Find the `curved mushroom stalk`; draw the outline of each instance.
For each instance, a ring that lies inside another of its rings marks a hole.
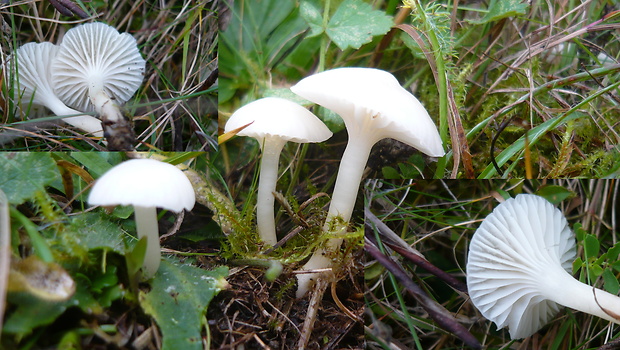
[[[332,110],[340,115],[344,121],[348,132],[348,143],[342,158],[324,229],[325,232],[332,226],[335,218],[340,217],[344,222],[344,226],[336,229],[337,236],[329,242],[326,248],[333,251],[339,248],[342,242],[342,230],[346,230],[346,224],[350,220],[363,174],[371,149],[375,143],[385,138],[392,138],[410,145],[432,157],[439,157],[445,154],[437,128],[421,103],[410,93],[402,88],[394,76],[382,70],[367,68],[338,68],[307,77],[291,88],[293,92],[302,97]],[[319,249],[304,266],[303,270],[323,269],[332,266],[331,261],[325,258],[327,251]],[[319,275],[305,274],[298,274],[298,297],[303,296],[309,287],[309,283]]]
[[[574,236],[561,212],[545,199],[535,195],[521,194],[500,204],[485,219],[472,238],[466,267],[468,291],[474,306],[488,319],[496,323],[498,328],[508,327],[511,338],[516,339],[530,336],[552,319],[559,312],[560,306],[566,306],[620,324],[620,298],[611,294],[582,283],[572,277],[568,272],[576,255]]]
[[[50,68],[51,62],[57,53],[58,47],[50,43],[46,42],[44,43],[28,43],[19,48],[14,55],[16,59],[18,75],[15,82],[16,94],[20,96],[22,101],[32,101],[33,104],[44,106],[49,109],[55,114],[59,116],[72,115],[76,116],[62,118],[63,121],[96,137],[103,137],[102,125],[100,120],[88,115],[82,115],[82,113],[66,106],[54,92],[50,81],[51,77],[51,72]],[[11,63],[11,58],[7,61]]]

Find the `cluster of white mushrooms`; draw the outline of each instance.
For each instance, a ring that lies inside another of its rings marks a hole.
[[[368,68],[339,68],[318,73],[303,79],[291,88],[294,93],[310,101],[338,113],[344,121],[349,137],[346,149],[342,157],[331,202],[323,229],[332,233],[333,237],[323,249],[316,251],[302,269],[310,273],[299,273],[297,297],[302,297],[319,274],[311,271],[323,271],[333,266],[329,252],[335,252],[340,246],[352,214],[360,184],[372,146],[381,139],[392,138],[410,145],[431,157],[442,157],[445,153],[437,128],[421,103],[409,92],[403,88],[392,74],[381,70]],[[225,127],[225,133],[247,126],[237,134],[257,138],[263,154],[261,162],[257,204],[257,223],[259,236],[267,245],[274,245],[277,240],[274,218],[274,195],[278,171],[278,157],[285,142],[323,142],[333,134],[315,115],[296,103],[280,98],[263,98],[243,106],[230,117]]]
[[[472,238],[466,267],[468,291],[472,302],[484,317],[496,323],[498,328],[508,327],[511,338],[516,339],[528,337],[540,329],[558,313],[562,305],[594,315],[615,323],[620,323],[620,297],[580,282],[572,277],[570,273],[576,254],[575,238],[562,212],[542,197],[528,194],[521,194],[500,204],[485,219]]]
[[[118,107],[130,99],[142,83],[144,74],[145,62],[140,53],[135,39],[127,33],[119,33],[115,28],[103,23],[87,23],[68,30],[60,44],[56,45],[48,42],[38,43],[29,43],[22,46],[7,59],[8,69],[4,70],[12,74],[14,99],[21,110],[29,110],[34,106],[46,107],[59,116],[63,116],[63,121],[95,137],[108,137],[120,126],[125,127],[126,120]],[[101,119],[83,114],[95,111]]]

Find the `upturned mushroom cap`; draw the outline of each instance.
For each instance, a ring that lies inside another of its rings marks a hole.
[[[303,79],[291,88],[294,93],[304,98],[334,111],[342,117],[350,134],[361,127],[370,132],[366,136],[373,144],[384,138],[392,138],[410,145],[430,156],[439,157],[445,154],[437,128],[424,107],[414,96],[402,87],[393,75],[383,70],[369,68],[348,67],[334,69],[315,74]]]
[[[191,210],[195,203],[195,194],[190,181],[181,170],[170,164],[151,159],[132,159],[119,164],[100,177],[91,190],[88,200],[89,204],[106,206],[119,205],[130,205],[144,207],[158,207],[180,213],[184,209]]]
[[[59,98],[55,93],[51,81],[51,63],[58,51],[58,47],[51,43],[45,42],[43,43],[28,43],[18,48],[15,52],[6,62],[13,62],[14,57],[17,67],[17,74],[15,76],[15,100],[20,100],[22,105],[31,103],[34,105],[45,106],[57,115],[61,116],[66,115],[76,115],[82,112],[67,107]],[[96,118],[86,115],[81,115],[62,119],[66,122],[99,137],[103,136],[101,122]]]
[[[27,43],[17,49],[14,55],[18,66],[17,71],[15,87],[20,89],[14,93],[21,96],[21,100],[26,103],[32,102],[34,104],[43,106],[51,99],[58,99],[55,94],[49,80],[51,73],[50,64],[51,60],[57,53],[58,47],[51,43],[45,42],[43,43]],[[6,61],[10,62],[13,56]]]
[[[521,194],[500,204],[485,219],[474,235],[470,244],[467,265],[467,282],[469,294],[473,303],[484,317],[496,323],[499,330],[507,326],[513,339],[526,337],[534,333],[548,322],[558,313],[560,306],[554,300],[554,295],[564,293],[563,288],[569,288],[570,280],[574,280],[568,273],[576,256],[575,239],[563,214],[548,201],[536,195]],[[569,282],[558,286],[553,284],[562,276],[567,276]],[[581,299],[592,297],[592,291],[588,291]]]
[[[84,111],[94,111],[95,109],[89,98],[89,89],[94,90],[102,89],[107,95],[115,100],[117,104],[121,104],[129,100],[142,83],[145,67],[145,62],[138,49],[136,41],[132,36],[126,33],[119,33],[115,28],[103,23],[87,23],[68,30],[59,46],[59,50],[53,63],[52,84],[57,95],[68,105],[76,109]]]
[[[283,140],[300,143],[319,142],[327,140],[332,134],[322,121],[309,111],[296,103],[282,98],[272,97],[267,97],[252,102],[240,108],[230,117],[225,126],[225,133],[234,130],[248,124],[238,135],[252,137],[258,140],[259,144],[263,147],[263,140],[268,137],[277,137]]]

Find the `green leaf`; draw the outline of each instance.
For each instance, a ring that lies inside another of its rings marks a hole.
[[[579,241],[583,241],[587,233],[582,227],[582,224],[580,223],[575,223],[573,226],[573,231],[575,232],[575,236],[578,242]]]
[[[122,157],[120,153],[116,152],[72,152],[70,156],[90,170],[89,171],[94,178],[98,178],[114,166],[118,164],[122,161]]]
[[[584,247],[585,253],[587,259],[598,256],[600,245],[598,240],[596,236],[591,234],[587,234],[585,237],[584,243]]]
[[[539,188],[536,194],[546,199],[555,205],[568,198],[574,197],[575,193],[571,191],[562,186],[550,185]]]
[[[382,168],[382,174],[385,179],[400,179],[400,174],[397,170],[392,167],[387,166]]]
[[[147,237],[143,236],[135,245],[133,250],[129,251],[125,254],[128,273],[130,277],[136,276],[143,264],[146,253]]]
[[[122,255],[126,253],[126,247],[124,238],[126,234],[119,226],[109,221],[105,215],[100,212],[89,212],[78,216],[72,221],[71,225],[67,227],[67,235],[71,235],[83,247],[89,250],[102,249],[106,249]]]
[[[572,270],[573,274],[576,274],[583,266],[584,268],[584,263],[582,259],[579,257],[577,257],[573,263],[572,266]]]
[[[513,17],[526,14],[529,3],[528,1],[520,0],[492,0],[489,6],[487,14],[481,19],[477,21],[468,21],[471,23],[478,24],[482,24],[490,22],[497,21],[501,19],[509,17]]]
[[[294,49],[301,37],[308,28],[306,21],[299,14],[299,5],[296,0],[270,0],[252,1],[240,0],[231,2],[231,15],[227,28],[220,32],[220,43],[218,47],[220,58],[219,62],[220,78],[218,102],[221,104],[234,96],[237,89],[254,91],[260,87],[271,73],[274,65],[284,59]]]
[[[153,279],[151,292],[145,294],[141,293],[140,302],[145,312],[153,317],[159,326],[163,335],[162,349],[194,349],[199,350],[203,349],[201,332],[205,326],[203,320],[209,303],[222,287],[224,283],[224,279],[228,274],[228,267],[220,267],[212,271],[205,270],[194,266],[185,264],[174,258],[165,258],[162,262],[159,270]]]
[[[10,204],[18,205],[34,197],[37,191],[45,192],[45,187],[61,177],[54,161],[51,157],[49,153],[39,152],[32,153],[24,152],[22,153],[4,153],[0,154],[0,188],[5,192]]]
[[[330,20],[327,28],[326,33],[342,51],[348,48],[359,49],[362,45],[370,42],[374,36],[386,34],[391,28],[393,24],[392,18],[381,11],[377,10],[373,10],[372,6],[360,0],[345,0],[338,8]]]
[[[306,37],[310,37],[317,36],[324,32],[323,23],[323,18],[321,14],[321,10],[318,3],[314,1],[302,1],[300,5],[300,14],[302,18],[304,18],[310,27],[311,31]]]
[[[603,269],[601,266],[597,265],[591,265],[589,269],[591,275],[597,278],[603,273]]]
[[[608,292],[614,295],[616,295],[620,289],[620,284],[617,279],[616,277],[610,269],[605,269],[602,274],[604,282],[604,289]]]
[[[16,309],[12,313],[7,313],[7,317],[2,330],[3,333],[16,334],[20,336],[24,336],[32,332],[34,328],[51,323],[67,309],[69,302],[52,302],[40,299],[24,294],[9,295],[7,299],[9,303],[15,305]]]
[[[399,168],[402,174],[401,178],[408,179],[415,178],[419,178],[421,174],[420,170],[424,168],[424,161],[423,157],[419,154],[415,154],[408,158],[407,163],[400,163]]]
[[[620,253],[620,241],[613,246],[614,247],[609,248],[607,253],[607,257],[609,260],[610,261],[614,261],[618,260],[618,256]]]

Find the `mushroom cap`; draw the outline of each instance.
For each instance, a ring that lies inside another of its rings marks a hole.
[[[574,236],[562,212],[542,197],[528,194],[521,194],[500,204],[487,216],[473,236],[469,248],[469,254],[466,268],[468,290],[472,302],[484,317],[496,323],[499,330],[507,326],[513,339],[528,337],[541,328],[558,313],[560,306],[547,298],[562,290],[548,290],[549,284],[547,280],[553,279],[553,275],[569,273],[576,254],[575,241]]]
[[[89,98],[89,88],[102,88],[109,97],[115,99],[118,104],[122,104],[130,99],[142,83],[145,69],[145,61],[140,54],[134,37],[126,33],[119,33],[115,28],[103,23],[97,22],[80,25],[68,30],[59,46],[58,52],[52,63],[52,84],[57,95],[68,105],[81,111],[90,112],[95,110]]]
[[[88,200],[89,204],[106,206],[119,205],[130,205],[144,207],[158,207],[180,213],[183,209],[191,210],[195,203],[195,194],[191,183],[185,174],[179,169],[171,164],[151,159],[133,159],[121,163],[108,171],[97,180],[90,193]]]
[[[288,141],[300,143],[311,143],[324,141],[331,137],[332,133],[322,121],[309,111],[296,103],[285,99],[276,97],[267,97],[252,102],[243,106],[233,113],[225,125],[225,133],[249,124],[251,124],[240,131],[237,135],[253,137],[258,140],[262,147],[264,137],[276,137]]]
[[[12,62],[12,58],[16,57],[17,69],[15,88],[16,86],[15,97],[21,96],[22,103],[31,103],[43,106],[49,101],[53,99],[58,100],[50,83],[50,63],[55,56],[58,50],[57,46],[48,42],[42,43],[28,43],[17,49],[15,53],[8,58],[7,62]]]
[[[357,128],[365,128],[373,132],[373,136],[368,136],[374,143],[384,138],[392,138],[413,146],[429,156],[439,157],[445,154],[437,128],[424,107],[414,96],[402,87],[393,75],[385,71],[371,68],[346,67],[329,70],[306,77],[290,88],[293,92],[304,98],[334,111],[342,117],[350,134]],[[366,126],[371,122],[373,126]]]

